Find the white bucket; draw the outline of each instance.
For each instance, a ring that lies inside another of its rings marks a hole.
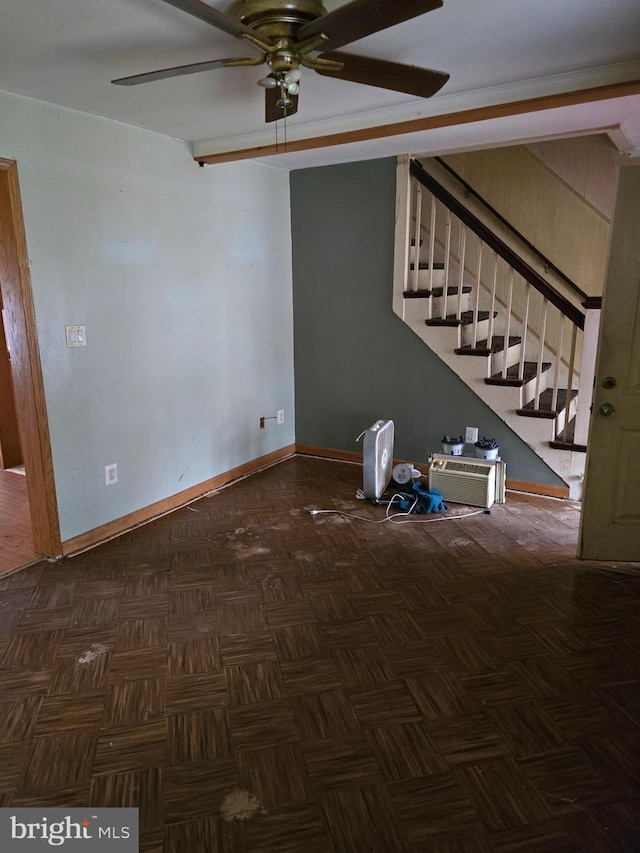
[[[442,442],[442,449],[443,453],[448,455],[459,456],[463,455],[464,446],[464,442],[454,442],[450,443],[446,442]]]
[[[494,460],[498,458],[499,450],[499,446],[489,447],[483,447],[476,444],[474,447],[474,451],[475,457],[487,460]]]

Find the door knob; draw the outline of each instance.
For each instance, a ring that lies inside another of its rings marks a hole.
[[[604,403],[599,406],[599,413],[603,416],[607,417],[612,415],[616,412],[614,406],[609,403]]]

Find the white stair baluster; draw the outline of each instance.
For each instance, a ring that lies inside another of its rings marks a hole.
[[[460,319],[462,311],[462,301],[464,278],[465,259],[466,249],[466,227],[459,219],[460,225],[459,254],[459,273],[458,288],[457,311],[456,315],[458,320]]]
[[[525,298],[525,307],[522,321],[521,344],[521,351],[518,377],[520,381],[524,381],[524,369],[526,354],[526,345],[528,329],[531,287],[530,282],[526,281]]]
[[[427,319],[431,319],[433,312],[433,297],[432,293],[433,287],[434,260],[436,225],[436,199],[434,195],[431,195],[431,210],[430,221],[429,244],[429,252],[428,256],[429,262],[428,291],[429,290],[428,306]]]
[[[446,318],[447,314],[447,302],[450,266],[451,238],[451,231],[452,215],[450,210],[447,210],[445,246],[445,256],[444,279],[442,306],[441,318]]]
[[[498,263],[498,254],[494,250],[494,263],[492,281],[490,307],[487,342],[488,348],[491,349],[494,335],[494,331],[495,321],[494,317],[495,309],[497,283]],[[488,369],[489,377],[491,374],[491,360],[489,363]]]
[[[413,250],[413,263],[412,290],[416,292],[419,288],[420,245],[421,239],[422,200],[422,187],[419,183],[416,195],[415,218],[415,234]]]
[[[541,377],[545,343],[546,329],[548,310],[548,301],[545,296],[543,299],[543,305],[538,354],[536,373],[534,407],[535,411],[539,409]]]
[[[572,400],[572,390],[575,361],[578,327],[574,325],[572,325],[572,332],[567,388],[565,402],[565,408],[564,421],[562,433],[562,438],[565,442],[568,440],[569,431],[568,427],[570,418],[570,408]]]
[[[558,392],[559,387],[560,369],[561,363],[563,356],[564,342],[565,326],[566,318],[563,313],[560,318],[558,341],[556,351],[556,356],[554,372],[554,377],[551,406],[553,411],[557,410]]]
[[[482,262],[482,252],[484,244],[480,237],[478,240],[478,253],[476,275],[476,289],[473,313],[472,321],[473,327],[473,334],[472,347],[474,350],[477,346],[477,316],[479,309],[480,292],[481,284]]]
[[[509,273],[509,280],[506,313],[506,324],[504,334],[503,363],[502,368],[502,377],[506,379],[507,373],[508,354],[511,326],[513,297],[514,277],[514,270],[510,266]]]

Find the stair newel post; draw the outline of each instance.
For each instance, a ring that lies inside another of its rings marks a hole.
[[[561,314],[560,319],[558,341],[556,351],[556,355],[554,373],[554,378],[551,407],[552,411],[557,411],[557,404],[560,375],[560,367],[563,355],[566,318],[565,314]]]
[[[415,197],[415,236],[413,241],[412,250],[413,275],[412,276],[412,290],[417,292],[419,285],[420,249],[422,220],[422,187],[418,182]]]
[[[474,306],[473,319],[472,317],[473,333],[472,347],[474,350],[477,346],[477,320],[479,309],[480,292],[481,284],[482,262],[482,255],[484,243],[480,237],[478,237],[478,251],[476,275],[476,285]]]
[[[504,333],[503,361],[502,370],[502,377],[506,379],[507,373],[508,352],[511,328],[512,311],[514,280],[514,270],[510,266],[506,313],[506,325]]]
[[[462,309],[462,298],[464,279],[465,260],[466,248],[466,226],[458,219],[460,226],[459,249],[459,274],[458,287],[457,310],[457,314],[456,314],[458,321],[461,317]]]
[[[429,269],[428,288],[429,292],[428,305],[428,315],[427,319],[432,319],[433,307],[433,297],[432,293],[433,289],[434,259],[436,228],[436,197],[432,193],[431,195],[430,227],[429,236]]]
[[[587,446],[590,416],[594,390],[597,348],[599,334],[602,297],[591,297],[581,304],[585,309],[585,323],[582,338],[582,344],[579,371],[577,409],[573,442],[577,444]]]
[[[494,260],[491,293],[491,297],[489,315],[489,322],[487,340],[487,345],[489,349],[491,349],[495,330],[495,317],[494,319],[497,285],[498,263],[498,254],[494,250],[493,255]],[[489,374],[491,374],[491,364],[489,364]]]
[[[447,317],[447,302],[449,279],[451,255],[451,239],[452,217],[451,211],[447,209],[446,224],[445,251],[444,282],[442,305],[442,318]]]
[[[541,383],[542,367],[544,359],[544,352],[548,311],[548,301],[546,297],[543,300],[543,305],[539,343],[539,348],[536,371],[534,409],[538,411],[541,391]]]
[[[570,418],[570,406],[572,398],[572,389],[575,365],[576,345],[577,341],[578,327],[573,324],[572,331],[568,376],[565,403],[564,423],[562,433],[562,440],[568,441],[568,426]]]
[[[522,382],[524,378],[524,370],[526,355],[526,346],[528,330],[531,288],[531,284],[527,280],[525,291],[525,305],[522,322],[521,341],[521,351],[518,378]]]

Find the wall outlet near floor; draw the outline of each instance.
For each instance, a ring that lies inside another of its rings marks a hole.
[[[107,486],[110,485],[116,484],[118,481],[117,463],[113,463],[105,466],[105,482]]]
[[[474,427],[466,427],[465,432],[465,442],[469,444],[475,444],[478,440],[478,428]]]
[[[285,420],[285,413],[284,409],[277,411],[277,424],[279,425],[284,424]]]

